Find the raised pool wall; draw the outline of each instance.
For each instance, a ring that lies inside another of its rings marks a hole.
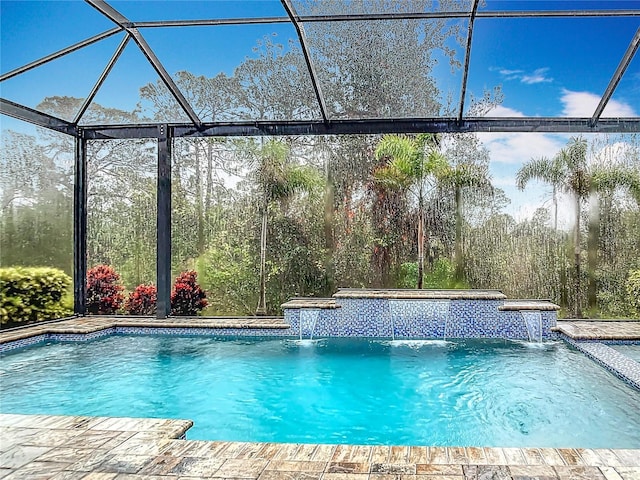
[[[291,333],[302,338],[329,337],[377,337],[400,338],[499,338],[533,340],[553,338],[552,328],[556,326],[558,306],[548,301],[534,300],[508,300],[502,292],[481,290],[390,290],[340,289],[331,299],[297,298],[283,304],[285,322],[291,326]]]

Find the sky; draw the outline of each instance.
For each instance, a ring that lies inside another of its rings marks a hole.
[[[467,92],[480,97],[484,90],[501,86],[505,101],[488,114],[494,116],[591,116],[612,75],[640,24],[640,16],[619,18],[570,18],[476,19]],[[79,0],[56,1],[0,0],[0,69],[3,73],[113,27],[112,23],[89,5]],[[214,76],[221,71],[230,74],[245,57],[252,56],[256,41],[266,35],[282,43],[297,36],[293,27],[286,24],[172,28],[140,30],[171,75],[182,69],[199,75]],[[0,84],[0,96],[34,108],[46,95],[86,96],[122,38],[119,34]],[[539,185],[520,193],[515,187],[515,173],[523,162],[533,157],[552,156],[568,141],[570,135],[482,133],[480,137],[490,151],[492,180],[513,200],[508,212],[517,216],[530,216],[535,207],[550,199],[549,190]],[[132,21],[145,20],[287,16],[279,0],[128,1],[112,0],[111,4]],[[132,111],[137,102],[139,87],[158,78],[132,41],[128,46],[94,101],[105,106]],[[553,2],[538,0],[487,0],[480,10],[575,9],[640,9],[638,0],[576,0]],[[636,55],[602,116],[640,116],[640,53]],[[460,88],[460,71],[451,76],[449,66],[441,61],[434,70],[440,89],[456,98]],[[14,120],[1,115],[2,128],[21,128]],[[463,60],[463,47],[457,46],[457,59]]]

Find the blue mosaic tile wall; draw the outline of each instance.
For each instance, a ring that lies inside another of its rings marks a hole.
[[[286,337],[295,335],[291,328],[280,329],[222,328],[174,328],[138,327],[113,327],[85,334],[59,334],[55,333],[39,335],[23,339],[0,344],[0,354],[13,350],[51,341],[64,342],[83,342],[116,334],[131,335],[182,335],[234,337],[238,336],[263,337]]]
[[[289,336],[294,335],[291,328],[285,329],[267,329],[235,328],[179,328],[175,327],[169,328],[145,327],[117,327],[115,333],[119,334],[134,335],[176,335],[209,336],[233,336],[276,337]]]
[[[0,345],[0,353],[8,352],[15,349],[27,347],[46,342],[48,339],[48,335],[44,334],[42,335],[38,335],[27,338],[1,344]]]
[[[499,311],[497,307],[503,304],[502,300],[404,300],[369,298],[364,299],[342,298],[337,301],[341,308],[333,309],[303,308],[285,309],[284,320],[290,324],[292,334],[301,338],[320,337],[345,337],[354,336],[396,338],[468,338],[549,339],[554,336],[550,329],[556,325],[556,311]]]

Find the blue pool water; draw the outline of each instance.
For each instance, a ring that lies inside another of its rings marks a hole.
[[[325,443],[538,447],[640,448],[640,394],[579,353],[560,342],[537,344],[500,341],[392,341],[363,339],[336,339],[304,342],[284,339],[219,339],[204,337],[117,336],[86,343],[57,343],[3,354],[0,370],[0,410],[4,413],[29,413],[184,418],[196,422],[187,437],[191,439]]]
[[[640,344],[628,344],[626,345],[611,345],[612,348],[616,350],[630,358],[640,363]]]

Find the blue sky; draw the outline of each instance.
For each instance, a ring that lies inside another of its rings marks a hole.
[[[640,25],[640,17],[600,19],[588,18],[552,19],[477,19],[475,26],[467,91],[477,95],[497,85],[502,85],[505,102],[491,114],[507,116],[590,116],[625,50]],[[79,0],[56,1],[0,0],[0,69],[3,73],[110,28],[112,23],[91,7]],[[247,56],[252,56],[256,41],[265,35],[275,35],[276,41],[283,43],[297,35],[291,25],[279,24],[175,29],[141,29],[142,33],[172,75],[180,69],[211,77],[222,71],[228,74]],[[33,107],[46,96],[57,95],[85,96],[122,38],[120,34],[0,84],[1,96]],[[110,3],[133,21],[172,19],[223,18],[250,16],[286,16],[279,0],[129,1],[118,0]],[[553,155],[566,141],[569,136],[536,134],[484,134],[480,136],[491,151],[493,176],[514,200],[513,212],[533,199],[531,193],[518,193],[513,186],[514,175],[522,162],[534,156]],[[135,45],[131,42],[95,100],[106,106],[131,110],[137,102],[139,87],[158,78]],[[634,0],[615,1],[575,0],[560,2],[528,0],[487,1],[483,10],[496,9],[520,10],[555,8],[575,9],[606,8],[640,9],[640,4]],[[636,55],[603,116],[638,116],[640,112],[640,55]],[[435,70],[441,89],[459,92],[460,73],[450,77],[448,66],[442,63]],[[3,128],[14,128],[15,122],[4,116],[0,118]],[[458,47],[458,58],[462,60],[463,47]]]

